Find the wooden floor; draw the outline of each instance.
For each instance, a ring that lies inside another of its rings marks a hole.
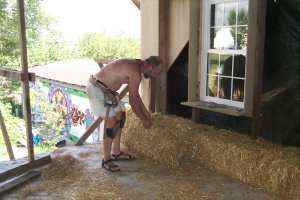
[[[1,174],[12,169],[19,167],[28,163],[28,159],[24,157],[25,158],[14,159],[16,160],[2,161],[0,163],[0,174]],[[37,160],[47,156],[48,155],[50,154],[48,153],[40,153],[42,154],[38,154],[35,156],[35,160],[36,158]]]
[[[193,166],[188,163],[184,166],[180,166],[175,168],[169,168],[153,160],[137,156],[137,159],[130,161],[122,161],[116,162],[121,166],[121,171],[117,173],[108,172],[101,168],[102,148],[102,144],[91,144],[80,146],[64,147],[51,154],[52,160],[52,164],[41,169],[41,176],[30,181],[4,194],[1,198],[6,200],[19,199],[37,199],[41,200],[60,199],[76,199],[80,200],[87,199],[178,199],[197,199],[260,200],[280,199],[268,193],[257,187],[236,180],[203,167]],[[60,156],[65,158],[62,165],[55,160]],[[21,163],[24,161],[16,161],[15,164]],[[44,168],[49,168],[47,172]]]

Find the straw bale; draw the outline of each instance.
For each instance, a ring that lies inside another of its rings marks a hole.
[[[217,129],[208,125],[196,123],[190,120],[171,115],[151,114],[153,121],[153,125],[151,129],[144,129],[139,120],[131,110],[129,110],[127,119],[122,138],[122,143],[132,150],[139,154],[165,164],[170,167],[182,165],[186,163],[190,163],[196,166],[203,165],[209,168],[251,184],[256,185],[270,192],[286,199],[300,199],[300,149],[293,147],[284,147],[280,145],[268,142],[262,139],[254,140],[245,135],[231,131],[222,129]]]

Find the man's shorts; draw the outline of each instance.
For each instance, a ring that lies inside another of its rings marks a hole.
[[[89,99],[91,110],[91,114],[95,116],[100,116],[105,117],[106,115],[107,107],[104,106],[105,102],[104,95],[103,91],[98,87],[95,86],[88,80],[86,88],[86,91]],[[118,101],[118,106],[114,108],[111,107],[110,110],[109,117],[111,117],[116,116],[116,112],[119,112],[125,110],[125,107],[119,102]]]

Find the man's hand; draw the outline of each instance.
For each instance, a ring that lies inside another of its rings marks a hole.
[[[151,128],[152,124],[151,120],[150,119],[149,117],[147,120],[141,120],[144,127],[144,128],[148,129]]]
[[[150,114],[147,110],[145,114],[147,117],[147,119],[148,117],[150,121]]]

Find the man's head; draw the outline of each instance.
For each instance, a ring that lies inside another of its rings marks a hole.
[[[145,60],[145,65],[146,63],[145,70],[143,73],[144,77],[147,78],[155,78],[164,70],[164,66],[162,60],[157,56],[151,56]]]

